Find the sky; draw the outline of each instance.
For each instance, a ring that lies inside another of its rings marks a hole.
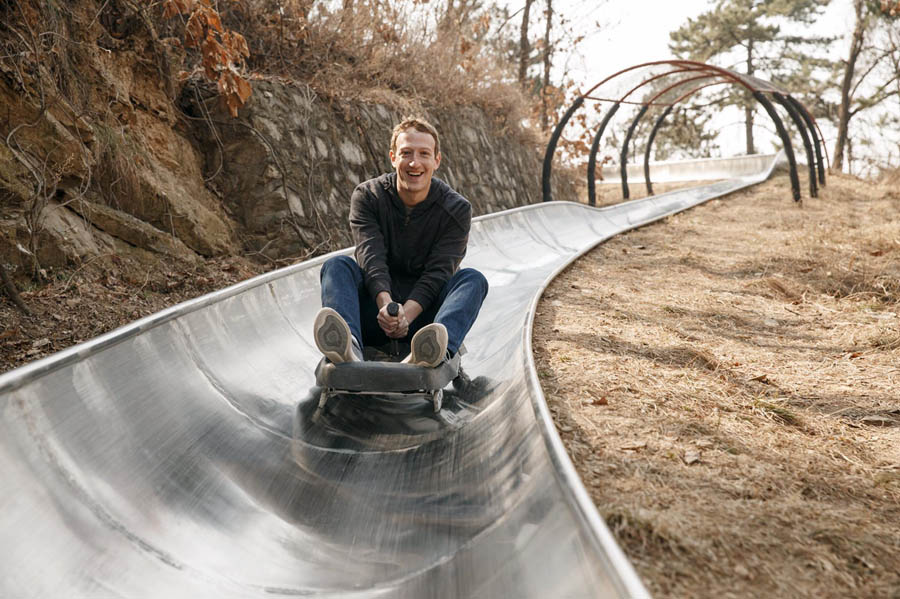
[[[646,0],[564,0],[556,6],[569,20],[587,36],[582,45],[582,55],[569,60],[568,70],[570,77],[589,85],[623,68],[644,62],[674,57],[668,49],[669,33],[684,24],[689,17],[695,17],[710,7],[709,0],[679,0],[674,2]],[[595,25],[598,21],[605,27],[597,31]]]

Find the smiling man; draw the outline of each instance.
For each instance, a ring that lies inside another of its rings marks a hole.
[[[355,189],[351,198],[350,225],[356,244],[355,259],[342,255],[328,260],[321,269],[322,307],[315,320],[314,335],[317,346],[328,359],[335,363],[362,360],[362,346],[381,346],[393,339],[410,341],[411,352],[405,361],[432,368],[456,353],[477,316],[489,288],[485,277],[473,268],[458,269],[466,252],[472,209],[469,202],[440,179],[433,177],[441,162],[440,144],[437,130],[422,118],[406,118],[393,129],[389,155],[394,171],[364,182]],[[400,304],[396,315],[390,314],[388,307],[393,302]]]

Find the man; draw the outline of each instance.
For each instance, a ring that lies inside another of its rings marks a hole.
[[[322,307],[315,320],[314,335],[317,347],[333,363],[362,360],[362,346],[382,346],[392,339],[409,340],[412,351],[405,361],[432,368],[456,353],[475,320],[488,290],[486,278],[474,269],[458,269],[466,251],[472,210],[469,202],[445,183],[433,176],[441,161],[439,135],[431,124],[420,118],[407,118],[393,129],[389,155],[394,171],[361,183],[351,196],[350,225],[356,243],[355,260],[345,255],[329,259],[321,269]],[[400,309],[392,316],[388,306],[394,301]]]

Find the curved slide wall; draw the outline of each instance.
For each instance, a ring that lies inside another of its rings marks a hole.
[[[0,377],[0,543],[0,597],[260,597],[276,595],[327,597],[493,598],[638,597],[647,594],[590,501],[555,432],[532,363],[530,341],[534,309],[545,284],[573,259],[611,236],[765,179],[775,162],[759,174],[601,209],[560,202],[534,205],[476,219],[465,264],[480,269],[490,281],[491,291],[466,344],[465,371],[476,380],[470,389],[446,395],[444,408],[435,416],[425,400],[391,401],[375,398],[336,398],[317,411],[313,369],[319,358],[311,338],[312,321],[319,305],[318,269],[324,257],[274,272],[180,305]]]
[[[776,154],[755,154],[726,158],[673,161],[650,163],[650,178],[653,183],[697,181],[707,181],[747,176],[752,176],[768,168]],[[645,182],[643,161],[625,165],[629,184],[636,184]],[[602,167],[603,183],[621,183],[621,169],[617,164]]]

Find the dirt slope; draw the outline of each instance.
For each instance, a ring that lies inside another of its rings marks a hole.
[[[900,218],[900,193],[851,178],[831,178],[822,196],[798,206],[791,203],[784,177],[611,240],[578,261],[550,286],[538,309],[534,344],[539,373],[563,440],[597,506],[655,597],[900,597]]]

